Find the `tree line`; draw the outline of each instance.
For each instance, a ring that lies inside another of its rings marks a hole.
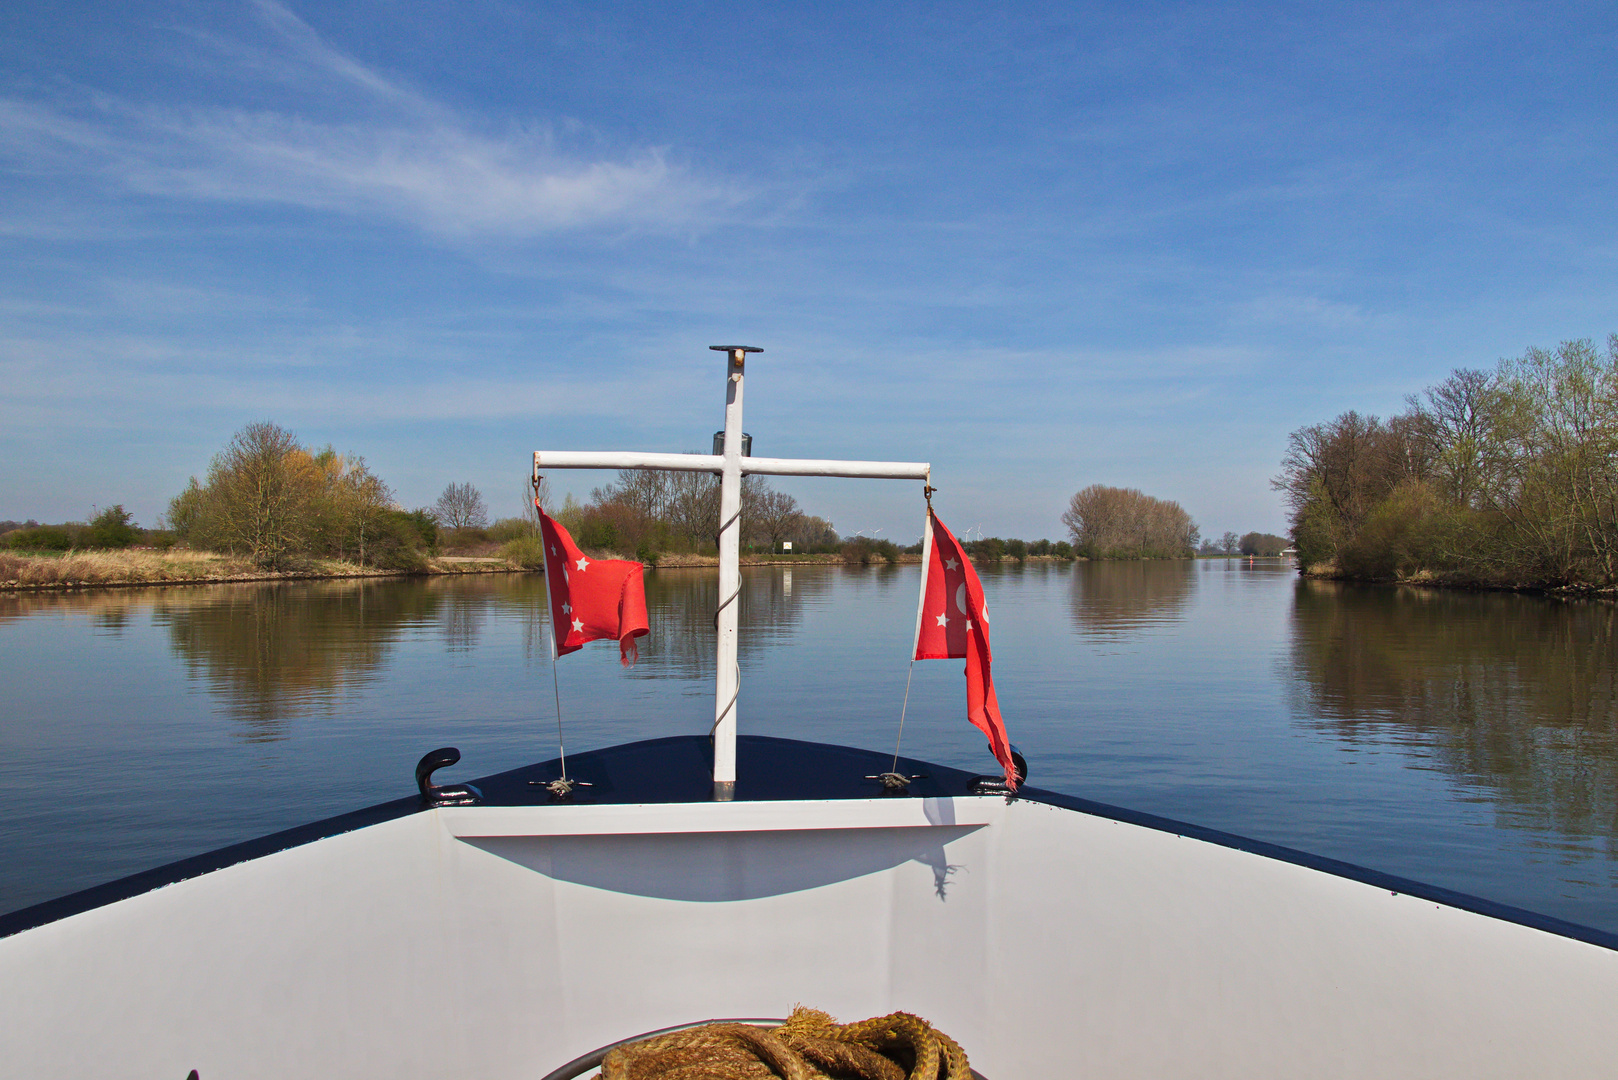
[[[1234,531],[1227,531],[1217,540],[1210,538],[1204,539],[1196,552],[1201,556],[1234,555],[1269,557],[1279,556],[1292,546],[1288,538],[1267,533],[1252,531],[1238,536]]]
[[[34,522],[4,535],[7,546],[32,550],[180,544],[244,556],[269,569],[285,569],[315,558],[338,559],[386,569],[420,570],[441,545],[502,544],[500,554],[522,565],[538,565],[542,559],[534,513],[491,523],[482,494],[470,483],[449,483],[433,506],[406,511],[396,503],[393,490],[359,457],[301,445],[292,432],[267,421],[247,425],[212,459],[205,479],[195,478],[169,504],[166,529],[138,530],[120,505],[101,512],[90,526],[38,526]],[[663,553],[716,553],[720,495],[720,477],[705,473],[624,470],[581,503],[569,494],[557,508],[542,486],[541,499],[584,549],[629,554],[654,565]],[[989,563],[1033,557],[1112,559],[1181,558],[1195,555],[1200,537],[1197,525],[1178,503],[1148,496],[1138,490],[1096,484],[1075,493],[1062,517],[1073,542],[990,537],[964,543],[974,561]],[[836,554],[851,563],[892,562],[921,548],[857,535],[841,538],[829,519],[806,513],[790,494],[773,489],[762,476],[743,477],[741,516],[744,549]],[[1220,543],[1225,553],[1276,555],[1287,540],[1261,533],[1225,534]]]
[[[720,496],[720,477],[704,473],[622,470],[614,481],[592,490],[588,502],[581,504],[569,496],[552,513],[583,548],[632,553],[641,561],[655,564],[662,553],[716,554]],[[741,487],[741,522],[743,551],[778,552],[789,541],[795,553],[839,555],[846,564],[897,562],[901,555],[920,555],[921,543],[903,546],[889,540],[858,535],[841,537],[830,520],[804,512],[792,495],[773,489],[762,476],[745,476]],[[1065,541],[983,538],[962,542],[971,559],[988,564],[1034,557],[1075,558],[1074,546]],[[540,555],[536,545],[526,560],[518,543],[505,549],[511,557],[537,565]]]
[[[1386,420],[1352,411],[1293,432],[1273,486],[1283,493],[1300,559],[1306,567],[1367,579],[1430,579],[1483,585],[1609,587],[1618,584],[1618,339],[1610,335],[1604,353],[1589,339],[1565,342],[1553,350],[1532,347],[1519,358],[1502,360],[1493,371],[1456,369],[1442,382],[1406,399],[1406,410]]]
[[[131,514],[119,503],[95,512],[88,522],[67,522],[59,524],[44,524],[32,519],[22,522],[0,520],[0,544],[13,550],[26,551],[59,552],[82,549],[118,550],[142,543],[162,546],[172,542],[172,537],[161,530],[142,529],[133,522]]]
[[[570,495],[550,511],[583,548],[634,553],[641,561],[655,563],[661,554],[716,554],[720,509],[720,477],[709,473],[621,470],[615,480],[592,490],[588,501],[581,504]],[[742,543],[745,549],[777,551],[787,542],[795,552],[836,552],[842,542],[830,520],[804,512],[792,495],[773,489],[762,476],[744,476],[741,491]]]

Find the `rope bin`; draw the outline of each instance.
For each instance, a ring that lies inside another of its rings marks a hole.
[[[863,1080],[970,1080],[975,1076],[960,1045],[916,1015],[899,1012],[842,1026],[824,1012],[797,1006],[783,1025],[772,1028],[737,1022],[717,1022],[660,1035],[611,1049],[601,1062],[601,1080]]]

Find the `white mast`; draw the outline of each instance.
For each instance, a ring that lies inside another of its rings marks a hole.
[[[721,476],[720,530],[718,535],[720,603],[717,618],[713,799],[727,802],[734,797],[736,774],[737,703],[739,692],[739,667],[737,661],[741,484],[743,475],[824,476],[852,478],[930,480],[929,463],[742,457],[742,415],[745,356],[763,350],[752,346],[710,346],[728,355],[723,453],[719,455],[620,452],[535,451],[533,475],[537,481],[543,469],[638,469],[711,472]]]
[[[728,355],[727,387],[722,457],[720,523],[718,538],[719,572],[718,590],[720,598],[716,618],[717,655],[713,776],[713,798],[717,801],[730,801],[734,795],[736,772],[737,699],[739,695],[738,626],[740,581],[739,550],[741,499],[741,467],[744,366],[746,354],[762,352],[760,348],[744,346],[710,346]]]

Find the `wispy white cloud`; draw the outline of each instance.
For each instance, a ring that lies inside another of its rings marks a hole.
[[[274,34],[281,52],[271,58],[307,87],[324,86],[320,120],[288,110],[158,106],[96,94],[77,107],[0,98],[0,159],[20,170],[96,176],[135,193],[197,200],[283,204],[368,218],[385,217],[451,238],[521,238],[580,227],[690,229],[745,201],[748,193],[737,183],[703,178],[678,162],[667,147],[645,146],[602,155],[568,150],[541,121],[493,132],[338,52],[284,6],[261,0],[256,7]]]
[[[342,424],[568,419],[579,424],[644,422],[648,410],[691,395],[678,374],[640,367],[604,374],[597,370],[547,371],[522,379],[485,371],[471,373],[455,361],[468,343],[453,332],[412,325],[356,331],[338,324],[296,329],[259,323],[253,336],[219,341],[207,336],[178,338],[164,331],[126,328],[109,332],[80,322],[93,321],[95,313],[25,303],[0,305],[0,313],[16,324],[0,333],[0,384],[11,389],[0,401],[0,427],[14,431],[102,425],[86,417],[119,416],[119,424],[141,426],[140,418],[163,416],[172,408]],[[149,298],[176,311],[209,299],[208,293],[158,290]],[[224,303],[251,318],[255,301],[219,294]],[[375,360],[388,356],[399,370],[389,374]]]
[[[141,130],[197,159],[187,164],[174,155],[134,154],[125,160],[127,183],[143,192],[230,201],[277,202],[369,216],[380,212],[444,235],[500,234],[518,236],[593,225],[687,226],[702,217],[703,210],[732,197],[670,164],[664,152],[653,148],[619,161],[570,159],[552,150],[544,133],[518,132],[497,140],[449,125],[381,127],[359,124],[318,124],[280,115],[222,112],[190,115],[146,110],[132,115]]]
[[[437,111],[432,103],[332,47],[288,8],[271,0],[253,0],[254,10],[262,21],[290,50],[294,73],[300,77],[309,73],[301,68],[348,83],[378,99],[396,102],[422,111]]]
[[[1336,330],[1364,327],[1372,318],[1361,306],[1307,295],[1272,294],[1256,297],[1239,305],[1234,312],[1237,321],[1262,325],[1294,326],[1298,325]]]

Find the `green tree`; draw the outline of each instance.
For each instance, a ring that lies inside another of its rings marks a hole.
[[[211,462],[206,484],[194,477],[169,506],[168,520],[177,537],[192,546],[242,554],[265,568],[280,569],[315,555],[351,558],[362,563],[405,568],[416,563],[425,540],[415,521],[402,521],[390,488],[368,468],[363,457],[338,455],[330,446],[313,452],[299,445],[294,434],[268,421],[244,426]],[[418,554],[406,558],[398,553],[406,547]]]
[[[117,549],[131,547],[140,537],[140,532],[132,523],[132,515],[124,509],[123,504],[116,504],[97,513],[90,522],[84,538],[86,545],[94,548]]]
[[[1252,556],[1271,557],[1280,555],[1282,551],[1291,546],[1287,538],[1271,534],[1256,532],[1249,532],[1241,537],[1237,544],[1240,554]]]
[[[316,497],[323,485],[322,472],[290,432],[268,421],[244,426],[212,462],[205,491],[204,531],[213,544],[250,557],[255,563],[268,568],[282,568],[305,553],[316,518]]]
[[[67,527],[58,525],[43,525],[35,524],[9,533],[6,538],[6,546],[14,550],[25,551],[67,551],[74,547],[74,535]]]
[[[966,542],[964,546],[968,554],[974,561],[987,564],[997,564],[1002,561],[1006,553],[1005,541],[997,537],[988,537]]]

